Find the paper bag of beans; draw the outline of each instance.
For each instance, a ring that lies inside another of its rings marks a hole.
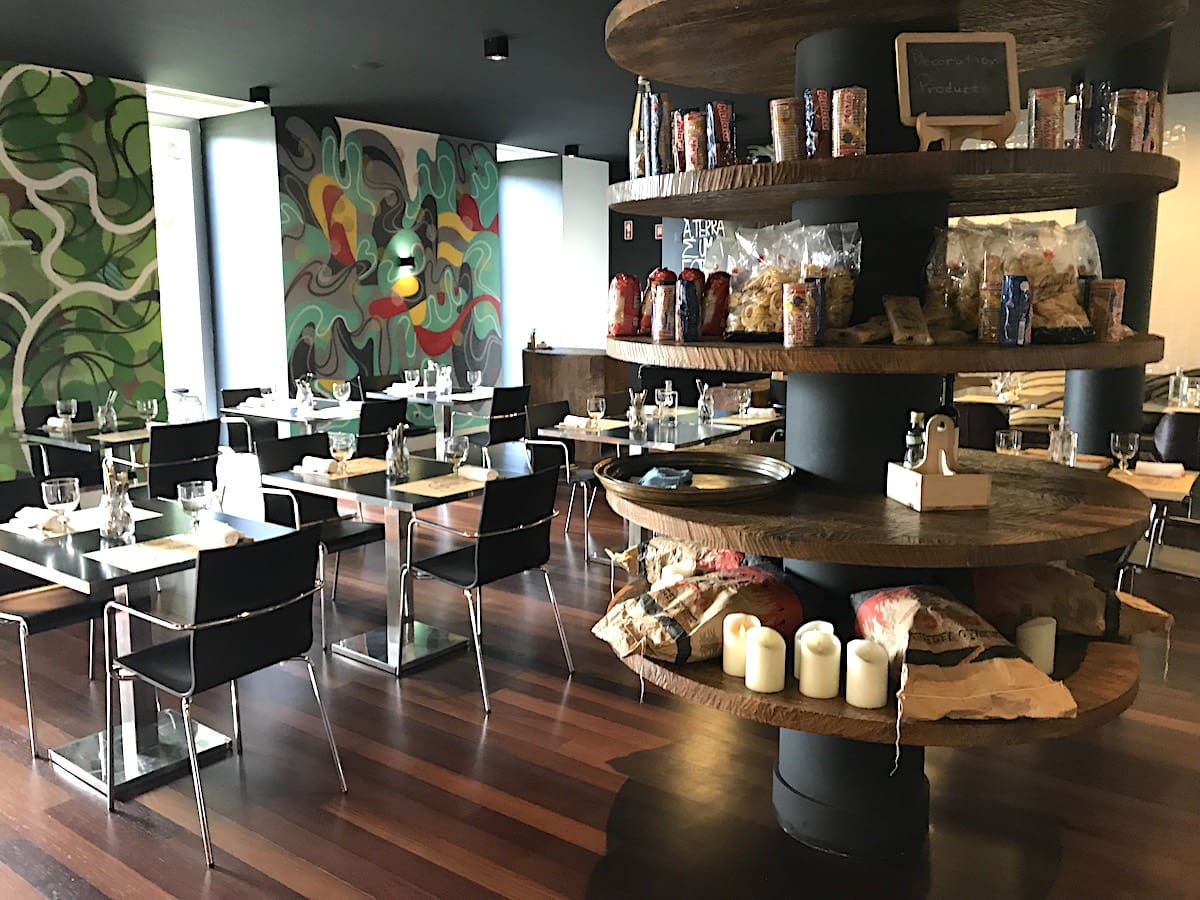
[[[992,625],[940,587],[908,586],[860,592],[851,597],[859,634],[883,645],[899,673],[899,689],[900,722],[945,719],[1073,718],[1077,713],[1076,704],[1068,688],[1046,676]]]
[[[650,335],[652,330],[653,303],[651,297],[654,286],[659,285],[674,285],[677,281],[677,276],[673,271],[664,267],[658,267],[648,275],[642,301],[638,334]]]
[[[664,536],[656,536],[648,543],[643,558],[646,577],[651,583],[658,581],[665,567],[680,562],[687,562],[691,564],[695,573],[701,574],[742,567],[747,556],[742,551],[709,549],[694,541],[687,541]]]
[[[617,274],[610,283],[609,299],[608,336],[630,336],[638,334],[642,310],[642,299],[640,285],[636,277],[629,274]]]

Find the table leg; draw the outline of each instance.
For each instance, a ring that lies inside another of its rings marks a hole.
[[[448,438],[453,432],[453,407],[451,403],[439,400],[434,403],[434,415],[436,431],[436,441],[435,445],[436,459],[444,461],[446,458],[446,443]]]
[[[189,768],[186,734],[181,714],[174,710],[159,710],[156,692],[152,686],[139,680],[117,682],[118,717],[114,732],[114,795],[119,799],[127,799],[187,773]],[[103,794],[105,790],[105,733],[98,732],[49,751],[53,763]],[[105,658],[123,655],[152,642],[151,626],[144,621],[121,615],[115,618],[114,647],[106,649]],[[202,724],[193,721],[193,731],[201,765],[225,756],[232,746],[229,738]],[[149,584],[141,583],[132,586],[120,585],[113,590],[115,599],[125,604],[146,607],[150,601]]]
[[[643,539],[643,530],[641,526],[630,520],[626,520],[627,538],[625,546],[613,552],[622,552],[629,547],[639,546]],[[585,563],[612,565],[609,559],[605,553],[592,553],[590,547],[590,539],[589,530],[586,526],[587,519],[585,516]],[[644,451],[641,447],[630,446],[628,450],[630,456],[639,455]]]
[[[398,676],[421,667],[448,653],[466,648],[469,644],[469,638],[417,620],[415,614],[406,620],[401,604],[403,585],[403,568],[406,561],[408,525],[412,514],[389,508],[384,509],[386,569],[386,626],[333,643],[332,649],[335,654],[366,664]],[[409,603],[413,609],[413,599],[410,594]]]

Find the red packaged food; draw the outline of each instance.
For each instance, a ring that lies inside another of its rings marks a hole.
[[[730,287],[730,274],[722,271],[715,271],[708,276],[702,297],[701,336],[721,336],[724,332],[727,318]]]
[[[678,280],[689,280],[695,282],[697,289],[697,295],[702,296],[704,291],[705,281],[704,273],[700,269],[689,267],[681,270],[678,276]]]
[[[677,276],[672,270],[659,266],[648,275],[642,299],[639,328],[637,333],[645,335],[651,335],[652,311],[652,306],[650,295],[654,285],[674,285],[677,281]]]
[[[642,299],[639,281],[634,275],[622,273],[614,276],[610,284],[609,295],[609,311],[608,336],[632,336],[638,333],[641,315]]]

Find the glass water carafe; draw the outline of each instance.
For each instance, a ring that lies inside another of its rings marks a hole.
[[[387,431],[387,450],[386,461],[388,478],[394,480],[408,480],[410,467],[410,455],[403,432],[404,426],[401,424]]]

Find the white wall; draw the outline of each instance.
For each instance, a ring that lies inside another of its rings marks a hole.
[[[563,158],[563,272],[568,289],[559,296],[557,314],[552,316],[553,326],[546,342],[562,346],[600,348],[605,347],[609,252],[609,217],[607,203],[608,163],[580,158]]]

